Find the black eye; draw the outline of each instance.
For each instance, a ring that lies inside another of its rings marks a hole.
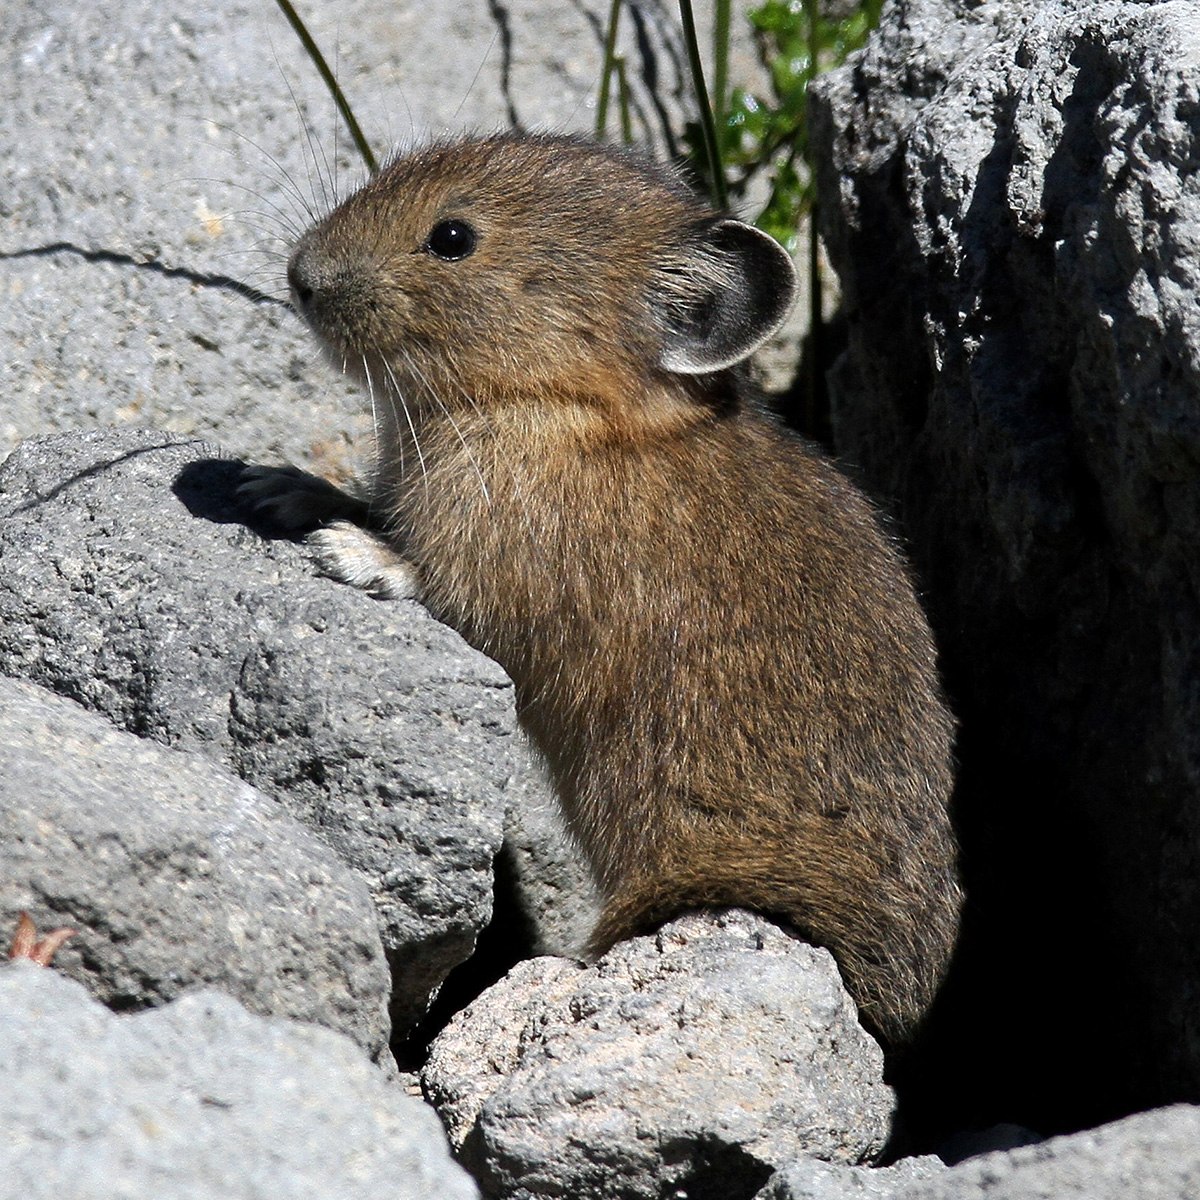
[[[426,240],[426,249],[439,258],[450,261],[455,261],[469,256],[475,249],[477,242],[477,233],[471,225],[461,219],[449,219],[436,224]]]

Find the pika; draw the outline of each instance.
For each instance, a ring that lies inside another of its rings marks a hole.
[[[742,363],[782,323],[794,300],[794,267],[768,235],[708,208],[674,173],[637,154],[562,136],[498,135],[437,143],[394,161],[299,238],[287,265],[292,302],[335,364],[365,385],[375,412],[378,457],[368,494],[354,498],[297,471],[261,471],[244,485],[253,500],[295,526],[333,520],[315,536],[332,572],[384,595],[414,595],[512,676],[520,720],[548,764],[568,825],[588,858],[605,900],[589,949],[595,953],[693,907],[740,905],[778,916],[833,953],[866,1025],[894,1048],[910,1041],[946,970],[962,906],[950,818],[953,720],[941,696],[931,635],[903,560],[865,498],[817,449],[779,427],[750,397]]]

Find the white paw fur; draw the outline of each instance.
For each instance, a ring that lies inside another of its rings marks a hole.
[[[383,599],[405,599],[417,597],[419,591],[419,577],[416,568],[374,535],[349,521],[337,521],[310,534],[306,542],[314,549],[319,567],[326,575]]]

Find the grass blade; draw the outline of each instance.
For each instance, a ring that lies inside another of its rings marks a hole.
[[[378,170],[378,163],[357,121],[335,76],[317,45],[289,0],[275,0],[278,6],[288,21],[330,92],[341,115],[345,121],[360,155],[371,173],[375,174]]]

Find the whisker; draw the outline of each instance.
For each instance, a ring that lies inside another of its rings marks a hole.
[[[333,107],[332,121],[333,125],[333,160],[332,187],[335,203],[338,198],[338,175],[340,122],[336,98],[330,93],[330,102]],[[334,77],[340,79],[340,21],[338,35],[335,40],[334,55],[335,59],[334,68]],[[325,164],[328,170],[328,159]]]
[[[470,393],[459,384],[452,384],[453,389],[459,398],[470,406],[486,433],[492,438],[494,463],[497,471],[504,471],[511,483],[510,496],[516,503],[522,525],[530,548],[542,567],[547,569],[549,577],[556,577],[551,571],[543,546],[543,539],[539,537],[527,503],[526,492],[522,479],[509,459],[498,452],[495,429],[484,406]],[[462,435],[457,424],[451,416],[446,404],[436,392],[428,377],[406,352],[409,364],[420,377],[425,387],[434,398],[462,441]],[[464,442],[464,446],[478,472],[479,465]],[[485,485],[484,494],[490,506],[492,498]]]
[[[452,427],[478,478],[485,502],[490,508],[492,501],[483,472],[451,410],[431,386],[428,379],[410,355],[405,351],[405,357],[411,371],[418,376],[427,394],[437,405]],[[464,398],[470,398],[463,392]]]
[[[310,124],[307,120],[294,88],[287,73],[283,68],[272,40],[272,52],[276,67],[287,88],[304,137],[306,151],[303,156],[310,194],[315,202],[316,192],[313,186],[313,174],[315,170],[320,190],[323,211],[327,212],[331,211],[336,201],[336,196],[331,199],[327,185],[327,179],[322,175],[314,144],[314,133]],[[310,223],[316,220],[316,213],[309,206]]]
[[[222,215],[241,225],[271,236],[283,245],[289,245],[296,241],[303,232],[303,227],[297,222],[282,208],[266,197],[258,197],[258,193],[250,193],[260,199],[274,211],[247,208],[232,210]]]
[[[385,377],[383,389],[391,414],[391,427],[396,430],[395,443],[400,459],[400,475],[404,476],[404,440],[400,433],[399,411],[396,406],[396,397],[388,386],[388,382]],[[385,430],[379,418],[372,394],[372,412],[377,464],[385,445]],[[370,377],[366,359],[364,354],[364,368]]]
[[[417,433],[401,388],[390,363],[383,359],[384,369],[394,391],[394,395],[399,404],[409,428],[421,468],[425,491],[428,499],[428,474],[424,456]]]
[[[241,131],[230,126],[214,122],[215,127],[232,134],[237,138],[254,149],[274,168],[277,178],[285,192],[295,204],[305,226],[318,220],[319,215],[313,206],[311,198],[305,196],[281,161],[260,144]],[[244,185],[234,184],[239,187]]]
[[[498,28],[493,34],[488,46],[477,68],[450,121],[451,127],[455,124],[465,104],[476,84],[494,48],[499,37]]]
[[[361,359],[364,376],[370,401],[372,423],[375,445],[375,456],[377,460],[382,443],[381,426],[378,409],[375,385],[367,356],[362,354]],[[367,500],[368,512],[369,517],[373,515],[378,497],[376,488],[372,488]],[[342,370],[346,373],[347,362],[343,356]]]

